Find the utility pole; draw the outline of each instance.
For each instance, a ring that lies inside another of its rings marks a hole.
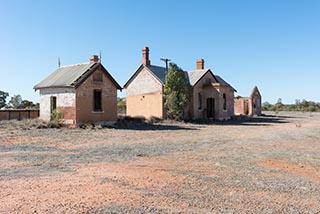
[[[168,62],[172,61],[171,60],[167,58],[161,58],[160,60],[164,61],[166,65],[166,74],[168,70]]]

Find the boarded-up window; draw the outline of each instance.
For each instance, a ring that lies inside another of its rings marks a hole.
[[[223,97],[223,110],[227,110],[227,104],[226,95],[224,92]]]
[[[100,90],[96,90],[96,88],[93,92],[93,111],[97,112],[102,111],[102,91]]]
[[[95,83],[99,83],[103,82],[103,77],[101,73],[97,73],[93,74],[93,82]]]

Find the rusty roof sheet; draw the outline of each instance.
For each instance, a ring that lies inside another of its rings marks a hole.
[[[85,73],[97,63],[85,63],[83,64],[78,64],[66,66],[63,66],[59,68],[39,83],[38,84],[34,86],[34,89],[46,88],[53,87],[72,87],[77,80]]]

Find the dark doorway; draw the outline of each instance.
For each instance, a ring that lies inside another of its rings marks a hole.
[[[213,98],[207,98],[207,118],[214,118],[215,116],[215,99]]]
[[[50,112],[52,115],[52,113],[57,107],[57,97],[53,96],[51,97],[50,98]]]

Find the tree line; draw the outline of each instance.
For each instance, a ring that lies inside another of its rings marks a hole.
[[[0,90],[0,109],[39,109],[39,103],[33,103],[33,102],[28,100],[22,99],[21,95],[13,95],[7,103],[7,98],[9,98],[9,93]]]
[[[320,103],[319,103],[312,101],[308,101],[304,99],[300,100],[301,99],[297,99],[295,102],[295,104],[283,104],[281,98],[279,98],[277,102],[275,104],[271,104],[267,102],[264,102],[262,106],[262,110],[269,111],[294,111],[313,112],[320,112]]]

